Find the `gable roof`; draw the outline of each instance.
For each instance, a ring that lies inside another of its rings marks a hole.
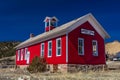
[[[103,39],[105,39],[111,37],[109,35],[98,22],[91,13],[88,14],[83,16],[79,18],[69,22],[58,27],[53,29],[53,30],[48,31],[50,32],[45,32],[36,36],[37,37],[30,38],[27,40],[16,46],[15,48],[19,49],[22,48],[32,45],[36,44],[37,43],[42,42],[46,40],[47,40],[60,36],[68,33],[75,29],[79,26],[87,21],[94,27],[97,32],[101,35]]]

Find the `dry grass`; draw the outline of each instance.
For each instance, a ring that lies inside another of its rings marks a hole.
[[[0,80],[18,80],[18,77],[25,76],[30,76],[31,78],[31,80],[120,80],[120,70],[106,71],[92,72],[84,73],[80,72],[76,73],[41,73],[31,74],[21,71],[17,71],[6,69],[0,69]],[[7,77],[10,79],[1,79],[1,77]]]
[[[46,75],[38,73],[39,74],[34,74],[30,75],[33,76],[41,80],[120,80],[120,71],[103,71],[105,72],[99,71],[101,72],[95,72],[81,73],[82,72],[74,73],[69,73],[65,74],[61,73],[51,74]]]

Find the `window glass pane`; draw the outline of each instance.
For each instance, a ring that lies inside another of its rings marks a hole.
[[[48,56],[52,56],[52,42],[50,42],[52,41],[48,42]]]
[[[79,46],[82,46],[82,40],[79,40]]]
[[[44,50],[44,44],[42,44],[42,50]]]
[[[80,40],[80,45],[82,48],[83,44],[83,40]]]
[[[58,49],[58,55],[61,55],[61,49]]]
[[[93,54],[94,56],[98,56],[97,45],[97,41],[93,41],[92,43],[93,47]]]
[[[82,46],[80,46],[79,49],[79,53],[83,54],[81,53],[83,53],[82,50]]]
[[[82,38],[78,38],[78,51],[79,55],[84,55],[84,40]]]
[[[59,39],[57,45],[58,43],[58,47],[61,47],[61,42],[60,44],[61,41]]]
[[[50,25],[51,26],[55,26],[55,22],[51,22]]]
[[[61,55],[61,38],[59,38],[55,41],[57,41],[56,45],[57,45],[56,49],[57,53],[56,51],[57,55],[57,56]]]
[[[51,49],[51,42],[49,42],[49,49]]]
[[[41,46],[41,57],[45,56],[44,55],[44,43],[42,43]]]
[[[93,46],[96,46],[96,41],[93,41]]]
[[[49,22],[47,22],[47,26],[49,26]]]
[[[49,56],[51,56],[51,50],[49,50]]]

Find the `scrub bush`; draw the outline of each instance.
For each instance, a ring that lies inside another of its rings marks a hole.
[[[44,72],[46,71],[46,66],[47,64],[45,58],[39,57],[36,56],[36,58],[35,56],[30,64],[27,68],[27,70],[31,73]]]

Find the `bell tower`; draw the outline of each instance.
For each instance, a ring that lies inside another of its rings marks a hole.
[[[58,19],[55,17],[46,17],[44,21],[45,23],[45,32],[46,32],[50,31],[56,27],[57,27],[57,25]]]

